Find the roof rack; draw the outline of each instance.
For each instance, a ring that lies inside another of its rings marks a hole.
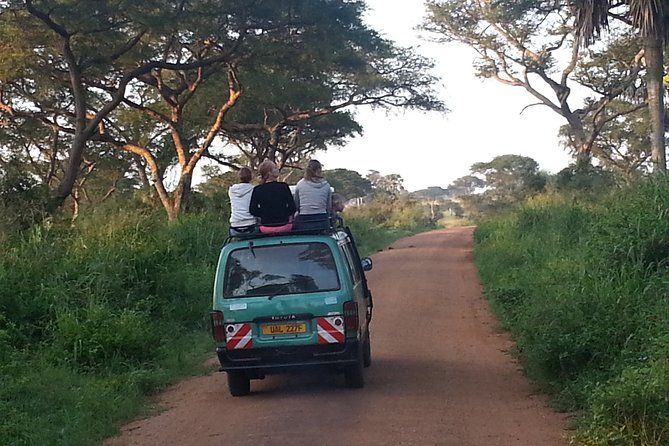
[[[301,229],[275,233],[262,233],[256,230],[256,231],[248,233],[243,233],[231,234],[224,240],[224,246],[233,241],[238,241],[258,239],[278,237],[298,235],[331,235],[346,229],[342,218],[339,217],[326,226],[312,229]]]

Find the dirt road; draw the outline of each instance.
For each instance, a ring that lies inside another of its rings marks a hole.
[[[456,229],[432,232],[401,240],[391,248],[374,256],[374,270],[368,275],[376,304],[372,332],[373,364],[366,372],[366,388],[359,390],[344,389],[342,376],[322,374],[275,376],[252,382],[252,396],[233,399],[227,392],[224,375],[219,373],[182,382],[161,395],[161,403],[168,409],[157,416],[132,423],[123,428],[123,435],[106,443],[111,446],[130,445],[368,445],[537,446],[565,445],[565,418],[547,408],[543,399],[535,395],[511,357],[505,353],[511,343],[498,330],[481,293],[472,256],[472,229]]]

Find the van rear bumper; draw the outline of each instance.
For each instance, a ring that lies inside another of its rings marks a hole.
[[[301,369],[316,366],[345,366],[355,364],[358,359],[359,342],[347,340],[345,344],[297,346],[289,347],[262,348],[245,350],[228,350],[221,347],[217,347],[217,354],[221,366],[220,371],[234,371],[251,370],[256,372],[270,374],[290,371],[294,369]]]

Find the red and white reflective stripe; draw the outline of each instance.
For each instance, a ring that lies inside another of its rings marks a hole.
[[[342,316],[333,316],[331,317],[323,317],[317,319],[318,339],[318,344],[328,344],[345,343],[344,321]]]
[[[249,349],[253,347],[252,330],[252,325],[249,323],[245,323],[241,324],[227,324],[225,328],[226,336],[226,348],[230,350],[235,349]]]

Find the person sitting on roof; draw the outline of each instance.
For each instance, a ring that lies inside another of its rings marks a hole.
[[[249,212],[260,219],[260,226],[259,228],[261,233],[273,233],[290,231],[292,228],[292,217],[296,210],[295,204],[289,186],[284,182],[278,182],[279,171],[276,165],[270,160],[265,160],[259,165],[258,172],[261,178],[261,184],[254,188],[252,194],[249,207]]]
[[[343,226],[343,220],[341,214],[345,209],[345,197],[338,193],[332,193],[332,200],[331,219],[335,222],[341,226]]]
[[[256,223],[256,219],[249,211],[251,198],[254,187],[250,184],[252,177],[252,171],[247,167],[242,167],[238,172],[239,183],[231,185],[228,192],[231,207],[230,224],[231,234],[238,233],[250,233],[255,231]]]
[[[321,162],[314,160],[310,160],[305,170],[304,178],[299,181],[295,189],[295,202],[298,213],[296,220],[296,229],[317,229],[330,227],[329,225],[332,209],[332,193],[330,184],[323,178]]]

